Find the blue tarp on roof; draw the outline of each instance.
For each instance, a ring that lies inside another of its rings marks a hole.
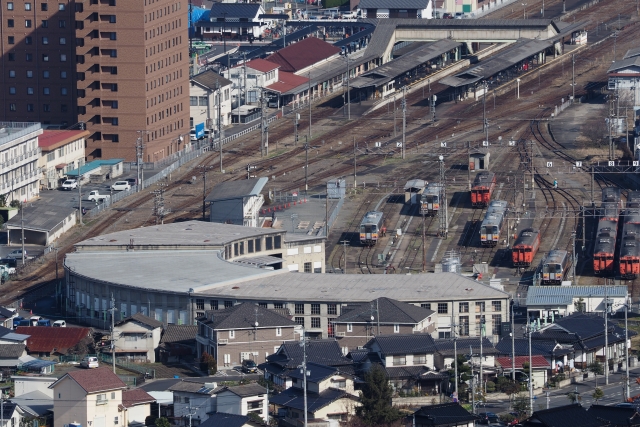
[[[209,16],[209,9],[198,7],[191,5],[191,12],[189,15],[189,31],[191,35],[194,30],[194,25],[196,21],[203,20],[207,20],[208,22]]]
[[[99,167],[104,166],[112,166],[116,164],[120,163],[124,161],[124,159],[107,159],[105,160],[96,160],[85,164],[78,169],[70,170],[72,171],[67,172],[67,176],[72,177],[77,177],[79,172],[81,176]]]

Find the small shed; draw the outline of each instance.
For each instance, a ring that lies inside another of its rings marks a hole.
[[[240,225],[252,227],[258,227],[258,220],[260,209],[264,203],[264,198],[261,192],[269,179],[264,177],[262,178],[254,178],[246,180],[230,181],[221,183],[215,186],[212,191],[204,201],[210,205],[210,222]]]
[[[70,178],[79,179],[80,183],[90,178],[92,182],[101,182],[121,176],[124,172],[123,159],[107,159],[105,160],[96,160],[85,164],[79,168],[70,171],[65,174]]]
[[[480,170],[489,170],[489,162],[490,154],[488,148],[480,148],[469,151],[469,170],[473,171]]]
[[[329,180],[327,183],[327,197],[330,199],[341,199],[345,197],[346,187],[346,182],[344,178],[336,178],[338,179]]]
[[[236,108],[231,111],[231,115],[232,123],[249,123],[257,120],[261,118],[262,113],[260,108],[255,106],[249,105],[243,105],[237,108]]]
[[[404,187],[405,195],[404,202],[413,205],[419,203],[420,199],[420,195],[423,193],[427,183],[425,180],[419,179],[408,180]]]
[[[16,215],[6,223],[7,244],[20,243],[22,232],[22,217],[24,217],[24,234],[25,244],[36,244],[46,246],[50,245],[54,241],[63,233],[75,225],[77,220],[77,209],[49,204],[40,205],[35,204],[23,207],[24,213],[20,215]]]

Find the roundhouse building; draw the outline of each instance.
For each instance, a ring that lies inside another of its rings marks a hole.
[[[499,337],[501,323],[508,320],[509,297],[507,293],[454,273],[400,275],[312,274],[324,273],[325,263],[324,237],[286,232],[282,229],[256,228],[196,221],[190,221],[117,232],[92,238],[76,244],[76,251],[68,254],[65,259],[67,310],[69,316],[77,315],[79,322],[103,328],[111,324],[108,310],[113,295],[117,320],[139,312],[167,324],[192,324],[208,310],[217,310],[244,302],[250,302],[268,308],[288,310],[293,320],[304,327],[309,335],[318,338],[332,337],[335,329],[328,326],[342,314],[342,307],[350,303],[368,303],[377,298],[385,297],[417,305],[434,311],[434,336],[444,338],[450,337],[452,318],[459,325],[458,336],[477,336],[480,319],[484,316],[486,335]]]

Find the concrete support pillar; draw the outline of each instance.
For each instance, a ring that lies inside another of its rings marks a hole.
[[[468,41],[465,42],[465,43],[467,47],[468,53],[471,54],[475,53],[473,47],[472,43]]]

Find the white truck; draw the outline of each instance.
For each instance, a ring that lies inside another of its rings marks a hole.
[[[101,195],[98,190],[94,190],[89,193],[88,198],[89,201],[95,201],[96,203],[101,202],[107,201],[110,199],[110,195]]]

